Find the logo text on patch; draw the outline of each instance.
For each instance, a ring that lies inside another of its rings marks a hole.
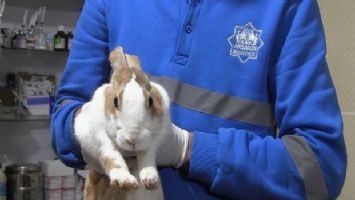
[[[254,25],[250,22],[243,26],[235,26],[233,35],[228,38],[228,41],[231,46],[230,53],[231,56],[235,56],[239,58],[239,59],[242,63],[246,63],[248,59],[257,59],[259,50],[263,45],[264,44],[261,38],[262,30],[258,30],[252,26]]]

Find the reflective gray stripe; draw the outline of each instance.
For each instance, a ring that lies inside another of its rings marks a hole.
[[[65,99],[61,101],[58,105],[59,108],[61,108],[67,104],[68,104],[72,102],[73,101],[69,99]]]
[[[273,112],[273,107],[269,104],[257,101],[249,100],[237,97],[234,97],[210,91],[187,84],[170,78],[150,76],[151,80],[160,84],[168,91],[170,97],[173,102],[187,108],[209,114],[232,120],[241,121],[253,124],[273,127],[275,123]]]
[[[303,137],[295,135],[287,135],[282,137],[282,139],[288,150],[288,151],[296,165],[299,172],[303,179],[305,188],[306,196],[308,200],[318,199],[321,200],[328,199],[328,192],[326,184],[319,164],[314,153],[307,143]]]

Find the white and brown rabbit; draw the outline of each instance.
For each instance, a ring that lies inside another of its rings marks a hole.
[[[135,56],[124,54],[123,50],[120,46],[110,53],[110,60],[113,71],[110,82],[99,87],[95,92],[91,101],[85,104],[80,112],[75,119],[75,135],[84,150],[87,159],[92,158],[99,161],[99,167],[106,176],[99,173],[91,168],[85,185],[84,198],[88,200],[129,199],[138,199],[142,194],[144,199],[163,199],[162,191],[159,185],[159,179],[155,158],[158,147],[164,139],[170,125],[169,100],[168,94],[163,87],[156,83],[150,81],[141,69],[139,59]],[[126,163],[125,156],[127,152],[132,152],[136,155],[137,161],[136,171],[138,172],[139,180],[133,175]]]

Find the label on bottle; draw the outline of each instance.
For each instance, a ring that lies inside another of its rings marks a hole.
[[[72,39],[69,39],[68,42],[68,50],[72,49],[71,48],[72,43]]]
[[[27,44],[27,48],[32,49],[34,49],[36,44],[35,39],[36,38],[30,37],[28,39],[27,37],[26,46]]]
[[[23,39],[19,39],[18,42],[18,48],[23,48],[21,49],[27,48],[26,40],[24,37]]]
[[[56,37],[54,40],[54,49],[65,49],[65,39],[60,37]]]

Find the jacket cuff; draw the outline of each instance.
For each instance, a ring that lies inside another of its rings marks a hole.
[[[201,181],[210,185],[212,185],[216,175],[217,171],[217,156],[218,140],[217,135],[198,132],[193,133],[192,142],[191,153],[189,170],[188,177],[194,180]]]
[[[81,108],[81,107],[83,103],[79,102],[77,103],[73,103],[73,109],[69,112],[68,116],[65,121],[64,132],[65,137],[68,144],[67,144],[70,148],[71,153],[67,154],[68,153],[67,151],[65,155],[63,155],[64,159],[63,162],[68,166],[81,169],[85,167],[85,162],[82,157],[81,151],[81,147],[75,136],[74,131],[74,125],[75,113],[77,109]]]
[[[64,129],[67,139],[68,137],[72,147],[74,147],[73,150],[73,151],[77,153],[77,155],[81,155],[81,150],[80,145],[75,136],[74,129],[75,112],[81,107],[81,104],[76,105],[76,108],[72,109],[69,114],[66,120],[65,125],[65,131]]]

